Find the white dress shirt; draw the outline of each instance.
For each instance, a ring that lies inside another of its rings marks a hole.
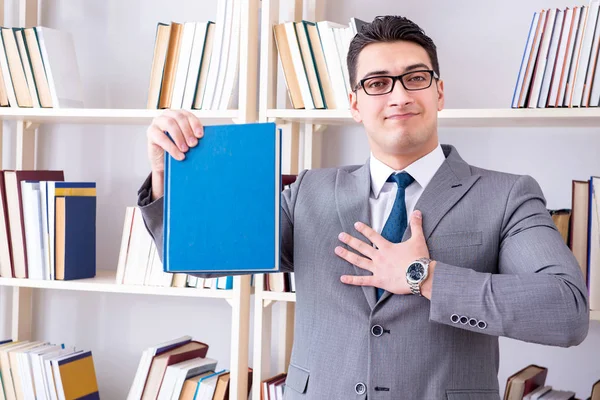
[[[410,216],[419,198],[439,168],[446,159],[440,144],[434,150],[411,164],[401,171],[396,171],[379,160],[371,153],[370,160],[371,190],[369,201],[371,222],[371,227],[380,234],[390,213],[393,206],[398,188],[396,182],[386,182],[388,178],[391,174],[404,171],[410,174],[414,178],[414,182],[409,185],[405,190],[405,198],[407,213],[407,221],[410,221]]]

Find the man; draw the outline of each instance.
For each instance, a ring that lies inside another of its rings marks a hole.
[[[366,165],[303,171],[291,188],[282,194],[282,268],[295,272],[297,292],[295,335],[285,394],[285,399],[499,399],[498,335],[525,341],[566,347],[579,344],[587,335],[589,320],[587,293],[577,262],[564,243],[548,212],[542,192],[535,179],[476,168],[463,161],[454,147],[438,144],[437,114],[444,106],[444,84],[440,77],[435,45],[416,24],[404,18],[388,16],[375,19],[352,40],[347,60],[353,91],[350,95],[352,117],[364,126],[372,153]],[[169,111],[156,119],[147,131],[152,174],[140,191],[140,204],[147,226],[160,247],[162,239],[163,148],[178,159],[202,137],[200,122],[189,113]],[[170,143],[163,131],[169,131],[176,144]]]

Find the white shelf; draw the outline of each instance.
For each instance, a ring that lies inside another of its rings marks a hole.
[[[600,311],[590,311],[590,319],[593,320],[600,321]]]
[[[34,280],[30,279],[0,278],[0,286],[66,290],[85,291],[112,293],[139,294],[167,296],[192,297],[229,299],[233,298],[233,290],[222,290],[210,289],[162,287],[115,284],[116,272],[109,270],[97,270],[96,278],[67,281]]]
[[[295,302],[296,300],[296,295],[295,293],[283,292],[279,292],[263,291],[262,294],[262,299],[265,300],[277,301],[288,302]]]
[[[546,109],[508,109],[447,109],[438,113],[438,122],[440,127],[569,127],[600,127],[600,108],[568,108]],[[281,121],[330,125],[341,125],[356,124],[353,119],[349,110],[305,110],[271,109],[266,112],[267,118]]]
[[[51,108],[18,108],[2,107],[0,110],[0,119],[5,120],[27,121],[35,123],[59,123],[92,124],[133,125],[149,125],[154,117],[161,114],[166,110],[144,109],[112,109],[60,108],[55,109]],[[230,123],[240,116],[239,110],[193,110],[192,113],[199,117],[204,124],[225,123]]]

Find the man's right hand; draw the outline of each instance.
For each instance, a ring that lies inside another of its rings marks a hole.
[[[198,118],[190,112],[185,110],[165,110],[161,115],[153,119],[152,123],[147,130],[147,139],[148,155],[151,166],[152,174],[152,200],[155,200],[164,194],[164,152],[166,151],[175,159],[181,161],[185,158],[185,154],[190,148],[197,145],[198,139],[202,138],[204,131],[203,126]],[[167,131],[171,138],[166,133]]]

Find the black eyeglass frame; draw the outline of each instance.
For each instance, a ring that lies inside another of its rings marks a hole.
[[[385,95],[391,93],[394,89],[396,81],[400,81],[403,87],[407,91],[418,91],[428,89],[432,84],[434,79],[439,81],[439,77],[435,71],[431,70],[413,70],[400,75],[395,76],[387,75],[382,75],[370,76],[359,81],[359,83],[355,86],[354,91],[355,93],[360,88],[364,89],[366,95],[372,96],[376,96]],[[430,74],[431,78],[428,86],[422,88],[416,89],[411,89],[407,88],[402,78],[407,75],[415,74],[420,72],[426,72]],[[384,93],[372,94],[368,93],[364,85],[366,81],[377,78],[388,78],[392,79],[392,84],[390,90]]]

